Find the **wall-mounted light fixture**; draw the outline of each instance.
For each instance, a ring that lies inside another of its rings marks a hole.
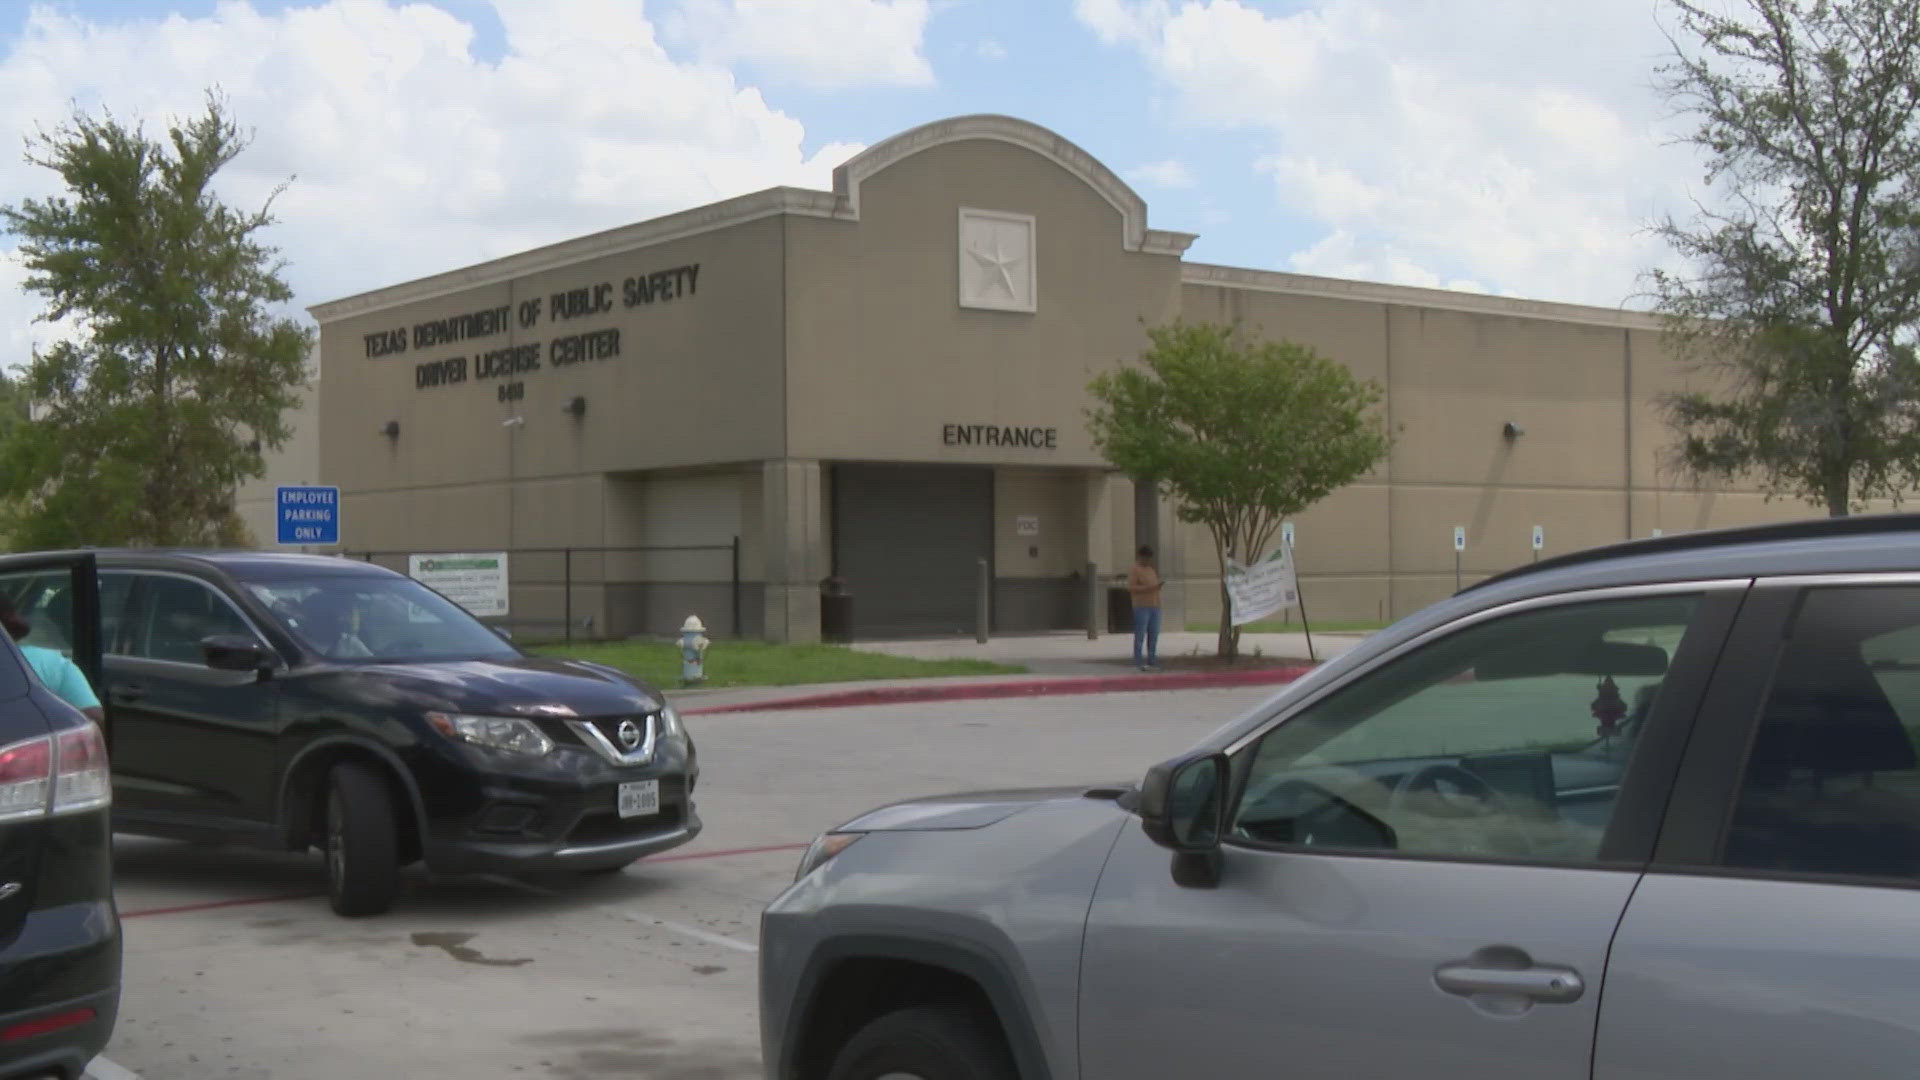
[[[398,420],[389,420],[380,428],[380,433],[390,439],[397,439],[400,430],[400,426]]]
[[[563,412],[577,419],[583,418],[587,408],[587,399],[583,396],[573,396],[563,408]]]
[[[1525,429],[1518,424],[1512,421],[1508,421],[1504,423],[1502,431],[1503,437],[1508,440],[1513,440],[1520,436],[1525,434]]]

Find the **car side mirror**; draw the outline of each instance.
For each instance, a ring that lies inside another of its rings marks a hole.
[[[271,668],[271,655],[265,646],[255,639],[244,635],[218,634],[201,639],[200,645],[205,663],[208,667],[219,670],[259,672]]]
[[[1178,758],[1151,768],[1141,785],[1137,808],[1145,834],[1159,845],[1182,854],[1205,854],[1217,849],[1225,829],[1228,760],[1224,754],[1213,752]]]

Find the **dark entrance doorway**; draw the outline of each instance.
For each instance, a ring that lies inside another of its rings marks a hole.
[[[853,632],[861,638],[971,633],[974,628],[979,558],[992,559],[993,470],[983,467],[865,465],[836,465],[831,469],[833,570],[853,595]]]

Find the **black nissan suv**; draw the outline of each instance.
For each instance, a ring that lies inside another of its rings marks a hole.
[[[33,674],[9,636],[0,632],[0,1078],[77,1078],[108,1040],[116,1020],[121,969],[121,939],[112,891],[108,813],[110,795],[105,746],[94,722],[52,694]],[[69,592],[90,585],[84,574],[66,575]]]
[[[330,902],[340,915],[378,915],[398,896],[401,868],[416,861],[444,874],[561,869],[604,873],[693,839],[701,827],[691,798],[698,771],[694,745],[662,694],[610,667],[580,661],[531,657],[433,589],[382,567],[336,557],[257,552],[140,551],[43,554],[0,558],[0,591],[31,624],[34,642],[64,648],[103,670],[115,831],[324,852]],[[75,625],[76,564],[97,563],[98,626]]]

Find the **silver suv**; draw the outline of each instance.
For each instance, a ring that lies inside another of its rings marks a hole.
[[[1505,1076],[1576,1080],[1912,1076],[1920,1048],[1920,516],[1890,515],[1666,537],[1552,559],[1485,582],[1384,631],[1130,786],[957,795],[884,808],[822,836],[763,920],[761,991],[766,1074],[778,1080],[1123,1080],[1127,1078]]]

